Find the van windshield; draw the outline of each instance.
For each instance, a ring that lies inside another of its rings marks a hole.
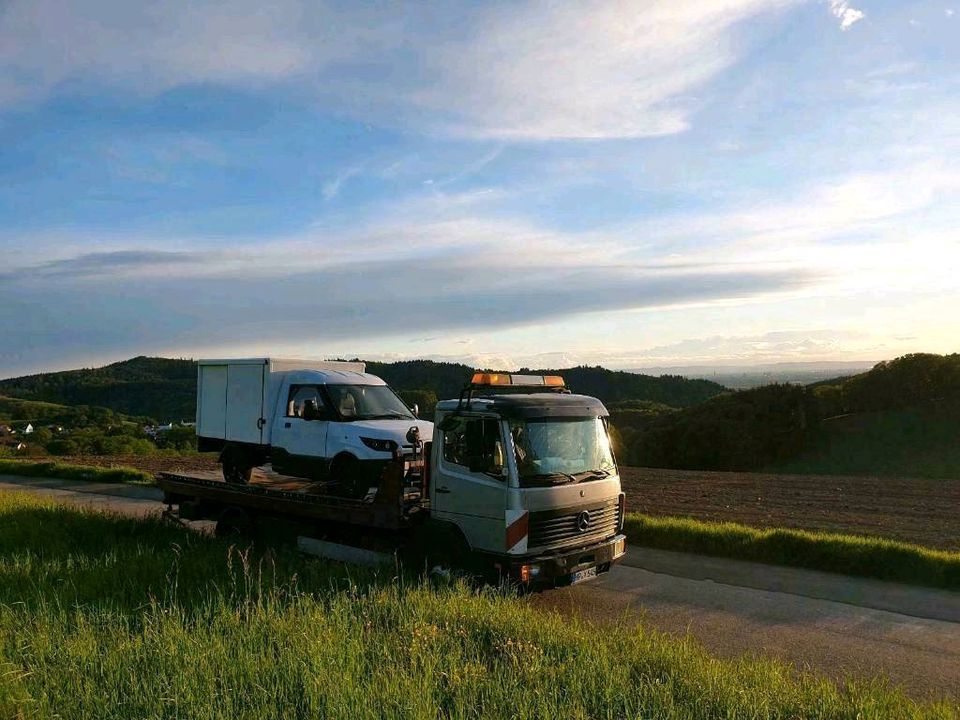
[[[400,419],[416,419],[410,410],[390,387],[383,385],[328,385],[326,388],[333,406],[341,420]]]
[[[517,461],[520,482],[522,486],[559,484],[599,479],[615,473],[616,469],[605,424],[601,418],[564,418],[532,419],[510,422],[511,434]]]

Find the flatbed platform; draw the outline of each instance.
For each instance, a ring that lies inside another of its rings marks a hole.
[[[327,484],[306,479],[272,474],[265,477],[261,475],[248,484],[229,484],[214,473],[160,473],[157,482],[167,504],[181,506],[181,515],[184,503],[190,503],[193,512],[210,519],[216,519],[218,514],[230,508],[240,509],[248,513],[312,522],[327,522],[390,530],[400,529],[415,523],[428,514],[428,502],[422,498],[419,487],[409,487],[403,481],[405,469],[398,465],[388,465],[375,493],[363,499],[343,497],[326,492]]]

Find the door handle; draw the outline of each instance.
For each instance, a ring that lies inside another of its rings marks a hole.
[[[284,425],[285,428],[289,428],[291,427],[291,423],[289,422],[285,422]]]
[[[451,492],[449,488],[445,486],[440,486],[435,488],[436,493],[442,493],[446,494]]]

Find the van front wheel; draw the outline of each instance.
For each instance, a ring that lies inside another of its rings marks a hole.
[[[229,484],[248,484],[252,475],[253,466],[243,451],[238,448],[232,447],[227,447],[221,458],[222,469],[224,480]]]
[[[335,458],[331,465],[330,472],[330,478],[336,485],[339,494],[354,498],[364,498],[369,488],[369,483],[365,481],[363,470],[358,459],[352,455],[344,454]]]

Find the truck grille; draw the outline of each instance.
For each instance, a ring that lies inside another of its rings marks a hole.
[[[530,512],[528,548],[533,549],[543,547],[553,548],[586,544],[604,539],[616,533],[621,524],[621,503],[617,497],[607,501],[554,511]]]

